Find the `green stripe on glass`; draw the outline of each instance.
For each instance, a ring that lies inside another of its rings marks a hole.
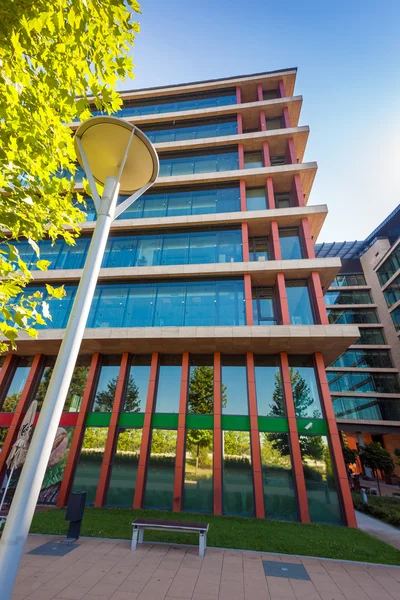
[[[208,415],[188,414],[186,417],[186,427],[189,429],[208,429],[212,430],[214,426],[214,419],[213,415]]]
[[[281,417],[258,417],[258,427],[260,432],[271,432],[286,433],[289,431],[287,418]]]
[[[86,421],[86,427],[109,427],[111,418],[111,413],[88,413]]]
[[[153,428],[162,429],[178,429],[178,414],[171,414],[159,413],[157,414],[153,414],[152,418],[152,422],[151,424]]]
[[[134,428],[139,427],[137,428],[143,427],[144,419],[144,413],[136,413],[132,414],[128,413],[124,413],[119,416],[118,427],[129,427]]]
[[[223,430],[240,431],[250,431],[250,419],[248,416],[234,415],[222,415],[221,422]]]
[[[300,418],[296,420],[299,435],[328,435],[328,429],[326,421],[322,419],[310,419]]]

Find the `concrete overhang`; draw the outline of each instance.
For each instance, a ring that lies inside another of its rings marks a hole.
[[[210,327],[170,327],[86,329],[80,349],[80,354],[89,354],[98,352],[106,354],[119,354],[125,352],[144,354],[155,352],[170,354],[179,354],[185,351],[197,354],[209,354],[217,351],[232,354],[242,354],[249,351],[261,354],[277,354],[283,351],[293,354],[309,355],[315,352],[322,352],[326,366],[336,359],[358,336],[358,328],[354,326],[324,325],[301,326],[297,325],[283,326],[272,326]],[[16,354],[23,355],[33,355],[39,353],[50,355],[57,355],[65,330],[55,329],[40,330],[38,336],[35,340],[21,333]]]
[[[400,426],[399,421],[372,420],[350,419],[344,419],[338,418],[336,419],[338,427],[341,431],[356,432],[365,432],[382,434],[385,433],[400,433]]]
[[[311,259],[250,262],[217,263],[205,264],[178,265],[139,267],[101,268],[99,280],[103,282],[121,281],[125,280],[132,281],[159,280],[209,278],[228,278],[242,276],[250,273],[253,286],[274,286],[277,274],[283,272],[287,280],[308,279],[313,271],[320,272],[322,291],[327,290],[331,282],[341,267],[340,259],[336,258]],[[82,269],[34,271],[34,282],[50,282],[54,283],[59,281],[63,283],[78,281],[82,275]]]

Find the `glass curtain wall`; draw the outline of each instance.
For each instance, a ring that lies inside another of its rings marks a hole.
[[[222,413],[228,415],[248,415],[248,403],[247,376],[246,361],[244,356],[236,356],[222,355],[221,360],[222,399]]]
[[[315,321],[310,293],[307,281],[303,280],[292,280],[290,281],[286,281],[286,291],[288,302],[289,312],[291,324],[296,325],[305,325],[314,324]]]
[[[146,404],[148,389],[150,375],[151,361],[151,356],[142,355],[134,355],[131,360],[131,362],[128,379],[123,408],[123,413],[144,413],[146,408]]]
[[[319,391],[314,367],[313,358],[300,355],[298,356],[289,356],[289,364],[292,389],[296,416],[298,418],[306,418],[319,419],[323,418]]]
[[[109,505],[116,507],[132,507],[136,483],[136,479],[139,459],[142,436],[142,429],[119,429],[117,436],[117,441],[112,463],[112,468],[106,502]]]
[[[397,374],[391,373],[369,373],[355,372],[333,371],[328,371],[327,376],[330,390],[333,392],[345,392],[349,391],[358,392],[395,393],[400,393],[400,389]]]
[[[101,368],[97,383],[96,390],[93,401],[91,412],[104,412],[111,413],[112,411],[117,384],[120,368],[121,356],[103,356]]]
[[[325,295],[325,305],[348,304],[372,304],[373,302],[371,295],[369,291],[354,290],[352,291],[328,291]]]
[[[257,402],[258,415],[268,417],[280,417],[285,415],[285,408],[279,359],[277,356],[266,355],[266,356],[258,355],[254,356]]]
[[[184,121],[178,121],[174,123],[166,124],[161,128],[158,126],[151,127],[145,126],[142,129],[152,143],[160,143],[177,141],[181,140],[198,139],[223,136],[234,135],[238,133],[236,118],[230,117],[226,118],[202,120],[197,120],[192,122]]]
[[[334,324],[359,324],[378,323],[378,317],[375,309],[367,309],[360,308],[356,309],[328,309],[327,311],[329,323]]]
[[[182,372],[182,356],[171,356],[167,355],[161,357],[158,373],[155,408],[155,413],[179,413],[180,391]]]
[[[368,368],[372,367],[383,368],[392,368],[393,366],[389,350],[367,350],[361,349],[359,350],[348,350],[344,353],[335,361],[329,366],[334,367],[361,367]]]
[[[360,397],[342,396],[338,397],[332,396],[333,406],[336,418],[360,420],[359,419],[379,421],[400,421],[400,400],[392,398],[388,399],[378,398],[369,396],[367,397]]]
[[[337,275],[331,284],[331,287],[338,286],[359,286],[366,285],[366,281],[363,274],[347,274],[345,275]]]
[[[277,322],[276,313],[277,315],[274,288],[270,287],[256,288],[252,287],[252,294],[253,316],[255,325],[276,325]]]
[[[357,344],[373,345],[378,344],[386,344],[386,341],[383,332],[382,328],[374,328],[360,327],[359,332],[360,330],[360,338],[354,343]]]
[[[400,243],[396,248],[391,254],[384,262],[377,271],[377,275],[381,286],[385,285],[389,280],[397,271],[400,267]]]
[[[93,505],[95,499],[107,437],[108,432],[108,428],[94,427],[86,427],[83,442],[77,465],[73,484],[72,491],[87,491],[87,497],[86,501],[88,505]]]
[[[20,399],[22,392],[27,380],[32,363],[32,357],[21,357],[17,359],[17,365],[8,385],[4,386],[0,396],[0,411],[6,413],[14,412]]]
[[[227,515],[254,516],[254,497],[252,467],[250,441],[250,433],[242,431],[223,431],[223,513]]]
[[[177,431],[171,430],[153,429],[152,432],[150,453],[147,465],[147,473],[144,502],[144,508],[155,509],[172,510],[175,467],[176,448],[177,438]]]
[[[303,252],[299,234],[299,230],[296,228],[290,228],[286,229],[279,229],[279,239],[282,257],[283,260],[288,260],[299,259],[303,258]]]
[[[246,188],[246,209],[249,211],[255,211],[264,210],[268,209],[268,201],[265,188],[261,187],[262,188]]]
[[[208,154],[182,153],[160,155],[160,170],[159,177],[172,176],[177,176],[191,174],[199,174],[203,173],[229,171],[238,169],[238,152],[233,151],[221,151],[209,152]]]

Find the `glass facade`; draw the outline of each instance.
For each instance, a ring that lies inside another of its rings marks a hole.
[[[156,394],[155,413],[179,413],[179,408],[180,392],[182,369],[180,356],[163,356],[161,358],[158,373],[157,389]]]
[[[398,307],[394,309],[390,314],[391,317],[396,330],[397,331],[399,331],[400,329],[400,307]]]
[[[388,393],[400,393],[400,388],[397,375],[393,373],[373,373],[329,371],[327,373],[328,382],[331,392],[365,392]]]
[[[278,357],[269,355],[264,356],[254,356],[257,403],[258,416],[276,417],[285,415],[284,399],[279,362]]]
[[[108,357],[102,357],[102,364],[99,376],[91,410],[93,412],[104,412],[111,413],[115,395],[120,367],[121,358],[118,356],[112,356]],[[127,393],[131,393],[129,389]]]
[[[214,403],[214,377],[213,356],[201,355],[197,356],[192,354],[190,358],[189,377],[188,400],[188,414],[193,414],[212,415]]]
[[[388,350],[369,350],[348,350],[329,366],[334,367],[358,367],[369,368],[373,367],[380,368],[392,368],[393,365],[390,354]]]
[[[175,176],[213,172],[231,171],[239,168],[238,159],[238,154],[236,150],[230,151],[217,151],[204,154],[183,152],[174,154],[171,153],[159,155],[160,163],[159,177],[171,176]]]
[[[244,155],[244,168],[247,169],[261,168],[265,166],[264,165],[262,154],[261,151],[256,151],[252,152],[245,152]]]
[[[394,304],[400,300],[400,276],[397,276],[383,292],[388,307],[390,307]]]
[[[172,142],[181,140],[200,139],[214,137],[234,135],[238,133],[237,120],[234,116],[223,119],[219,119],[197,120],[193,122],[182,121],[178,121],[170,125],[166,124],[162,127],[158,126],[151,127],[145,126],[142,129],[151,142],[156,143]]]
[[[144,502],[144,508],[153,509],[157,509],[172,510],[175,467],[175,463],[177,436],[177,432],[172,430],[153,429],[152,433],[150,454],[147,464],[147,473]]]
[[[379,268],[376,272],[381,286],[385,285],[385,284],[397,271],[400,267],[400,243],[395,249]]]
[[[186,433],[186,449],[185,464],[183,498],[183,510],[202,513],[213,513],[213,431],[202,429],[188,429]]]
[[[17,406],[27,380],[32,363],[32,358],[21,358],[18,358],[18,360],[16,368],[8,384],[6,382],[3,389],[1,390],[0,401],[0,408],[1,412],[8,413],[14,412]]]
[[[265,513],[266,518],[285,520],[297,520],[298,518],[296,493],[292,471],[289,438],[288,433],[259,433],[261,454]]]
[[[246,191],[246,207],[248,211],[255,211],[264,210],[268,209],[268,201],[265,188],[247,188]]]
[[[274,288],[268,287],[256,288],[258,287],[252,289],[253,316],[255,325],[277,325],[276,306]]]
[[[378,323],[378,317],[375,309],[359,308],[357,309],[328,309],[327,311],[329,323],[334,324],[357,324]]]
[[[242,431],[223,431],[223,514],[229,515],[254,516],[254,504],[253,479],[251,461],[250,433]]]
[[[389,399],[377,398],[372,396],[364,397],[359,397],[341,396],[332,398],[335,415],[338,419],[344,419],[388,421],[400,421],[400,400],[396,399]]]
[[[162,233],[158,235],[112,236],[108,239],[102,266],[104,268],[157,266],[179,264],[203,264],[223,262],[236,262],[242,260],[242,237],[240,228],[233,230],[219,230],[197,231],[174,233]],[[50,261],[49,270],[70,269],[80,269],[84,266],[91,238],[78,238],[75,245],[71,246],[60,240],[52,246],[50,239],[39,243],[41,259]],[[37,258],[31,247],[28,243],[22,243],[17,245],[21,257],[31,269],[35,269]]]
[[[341,274],[336,276],[331,284],[331,287],[338,286],[361,286],[366,285],[366,281],[363,274]]]
[[[302,247],[299,234],[299,230],[296,228],[290,228],[286,229],[279,229],[279,237],[282,259],[285,260],[299,259],[303,258],[303,254]]]
[[[247,371],[246,366],[245,357],[235,356],[223,355],[221,360],[222,400],[222,410],[223,414],[232,415],[248,415]]]
[[[88,505],[93,505],[95,500],[96,493],[99,481],[100,472],[107,438],[108,428],[100,427],[86,427],[83,442],[76,469],[72,489],[72,491],[87,491],[87,496],[86,501]]]
[[[383,344],[387,344],[384,336],[383,329],[379,328],[373,328],[363,327],[359,329],[360,333],[360,338],[354,344],[370,345]]]
[[[210,281],[204,280],[190,282],[157,282],[142,284],[106,284],[97,286],[92,304],[87,326],[88,328],[111,327],[209,326],[226,325],[245,325],[243,280],[232,280]],[[65,328],[76,292],[76,286],[65,285],[67,297],[60,300],[53,298],[48,299],[52,316],[52,328]]]
[[[254,238],[249,238],[249,242],[250,258],[251,261],[265,261],[269,260],[270,253],[268,237],[252,237]]]
[[[107,493],[106,504],[115,507],[132,507],[133,503],[142,436],[142,429],[119,429],[117,436],[117,440],[116,447],[113,459],[110,480]]]
[[[356,304],[372,304],[373,302],[371,295],[369,291],[358,291],[355,290],[351,291],[328,291],[325,295],[325,305]]]
[[[312,357],[302,356],[289,356],[289,364],[291,381],[296,417],[301,418],[307,418],[320,419],[323,417],[318,386]]]
[[[124,401],[123,408],[123,413],[144,413],[146,408],[147,393],[150,375],[151,356],[144,356],[136,355],[132,357]]]
[[[310,294],[307,281],[298,280],[292,280],[290,281],[286,281],[286,291],[288,302],[289,312],[291,324],[296,325],[305,325],[314,324],[315,322]]]

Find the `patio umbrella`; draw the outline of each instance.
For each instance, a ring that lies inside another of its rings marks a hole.
[[[10,472],[0,505],[0,512],[2,508],[14,470],[18,469],[23,463],[28,449],[35,416],[37,408],[37,401],[33,400],[31,403],[20,427],[17,438],[6,461],[7,467],[10,471]]]

